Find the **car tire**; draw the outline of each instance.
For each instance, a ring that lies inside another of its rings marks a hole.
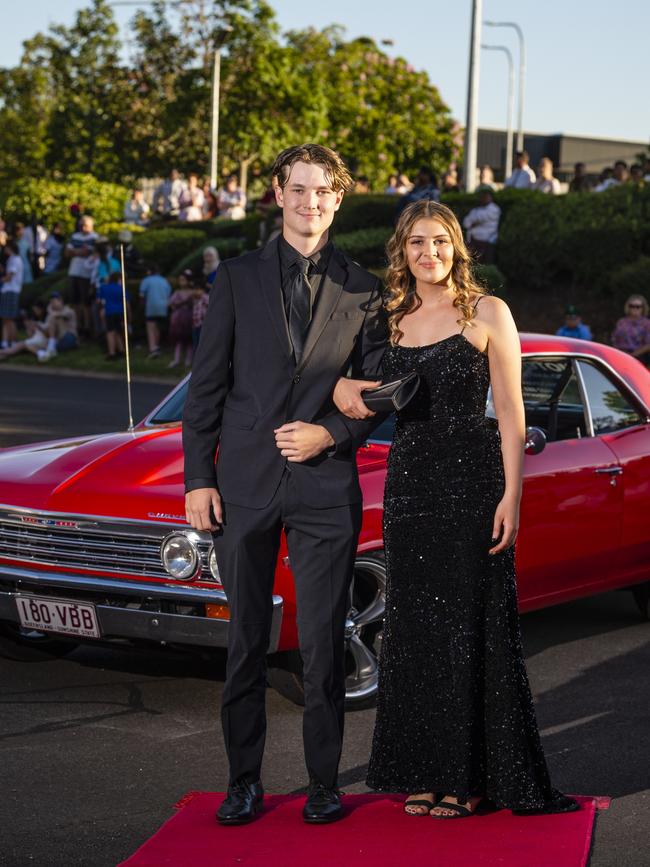
[[[79,646],[78,642],[53,637],[45,633],[22,630],[16,623],[5,621],[0,621],[0,657],[21,662],[41,662],[66,656]]]
[[[650,620],[650,581],[633,586],[631,590],[634,600],[644,620]]]
[[[382,550],[358,555],[354,565],[354,572],[351,590],[351,604],[346,623],[346,694],[345,705],[346,711],[360,710],[375,706],[377,692],[378,670],[377,660],[381,644],[385,606],[386,574],[385,559]],[[298,649],[276,653],[269,657],[268,682],[281,695],[297,705],[304,706],[304,691],[302,673],[302,661]]]

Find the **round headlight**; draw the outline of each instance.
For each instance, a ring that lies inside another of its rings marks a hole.
[[[190,578],[196,573],[199,560],[197,549],[189,538],[182,534],[174,534],[165,539],[161,547],[161,560],[164,567],[171,576],[180,580],[186,580]]]
[[[220,575],[215,552],[214,546],[210,547],[209,560],[209,566],[210,572],[212,576],[216,581],[220,582]]]

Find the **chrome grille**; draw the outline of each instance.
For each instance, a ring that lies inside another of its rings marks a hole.
[[[190,532],[190,528],[136,521],[122,521],[115,519],[13,509],[0,507],[0,556],[29,563],[90,570],[112,574],[120,574],[174,580],[165,570],[160,559],[160,546],[163,539],[173,531]],[[200,580],[214,582],[207,563],[212,540],[193,533],[201,558]]]

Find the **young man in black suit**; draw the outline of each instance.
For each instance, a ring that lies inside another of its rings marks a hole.
[[[222,824],[241,824],[255,818],[263,799],[260,771],[265,737],[265,675],[272,614],[272,590],[281,532],[285,531],[296,590],[299,641],[304,670],[304,750],[310,785],[302,817],[312,823],[333,821],[341,816],[340,798],[336,788],[343,733],[345,684],[344,630],[354,558],[361,521],[361,497],[354,454],[376,424],[359,402],[358,419],[347,418],[335,408],[332,398],[337,382],[351,367],[354,378],[376,380],[388,337],[379,281],[338,250],[329,239],[330,225],[352,180],[339,155],[326,147],[309,144],[284,150],[273,165],[277,203],[283,212],[283,234],[260,250],[223,262],[218,270],[193,369],[183,420],[187,520],[195,529],[213,531],[217,559],[230,610],[228,660],[222,705],[222,723],[230,767],[229,791],[216,816]]]

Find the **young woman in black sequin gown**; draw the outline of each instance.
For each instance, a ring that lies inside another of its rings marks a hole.
[[[486,297],[471,279],[468,255],[457,220],[448,207],[422,200],[404,210],[388,248],[387,303],[392,342],[384,357],[384,376],[389,380],[417,370],[422,380],[417,395],[398,416],[388,463],[384,504],[384,536],[387,572],[386,615],[381,656],[377,716],[367,782],[374,789],[412,793],[404,808],[410,814],[452,819],[471,815],[482,799],[524,814],[576,810],[577,803],[552,789],[541,745],[521,647],[517,606],[513,546],[517,534],[525,431],[519,339],[508,306],[497,297]],[[499,424],[485,415],[489,383]],[[364,415],[362,406],[350,411],[354,395],[342,396],[351,416]],[[352,380],[351,391],[363,384]]]

